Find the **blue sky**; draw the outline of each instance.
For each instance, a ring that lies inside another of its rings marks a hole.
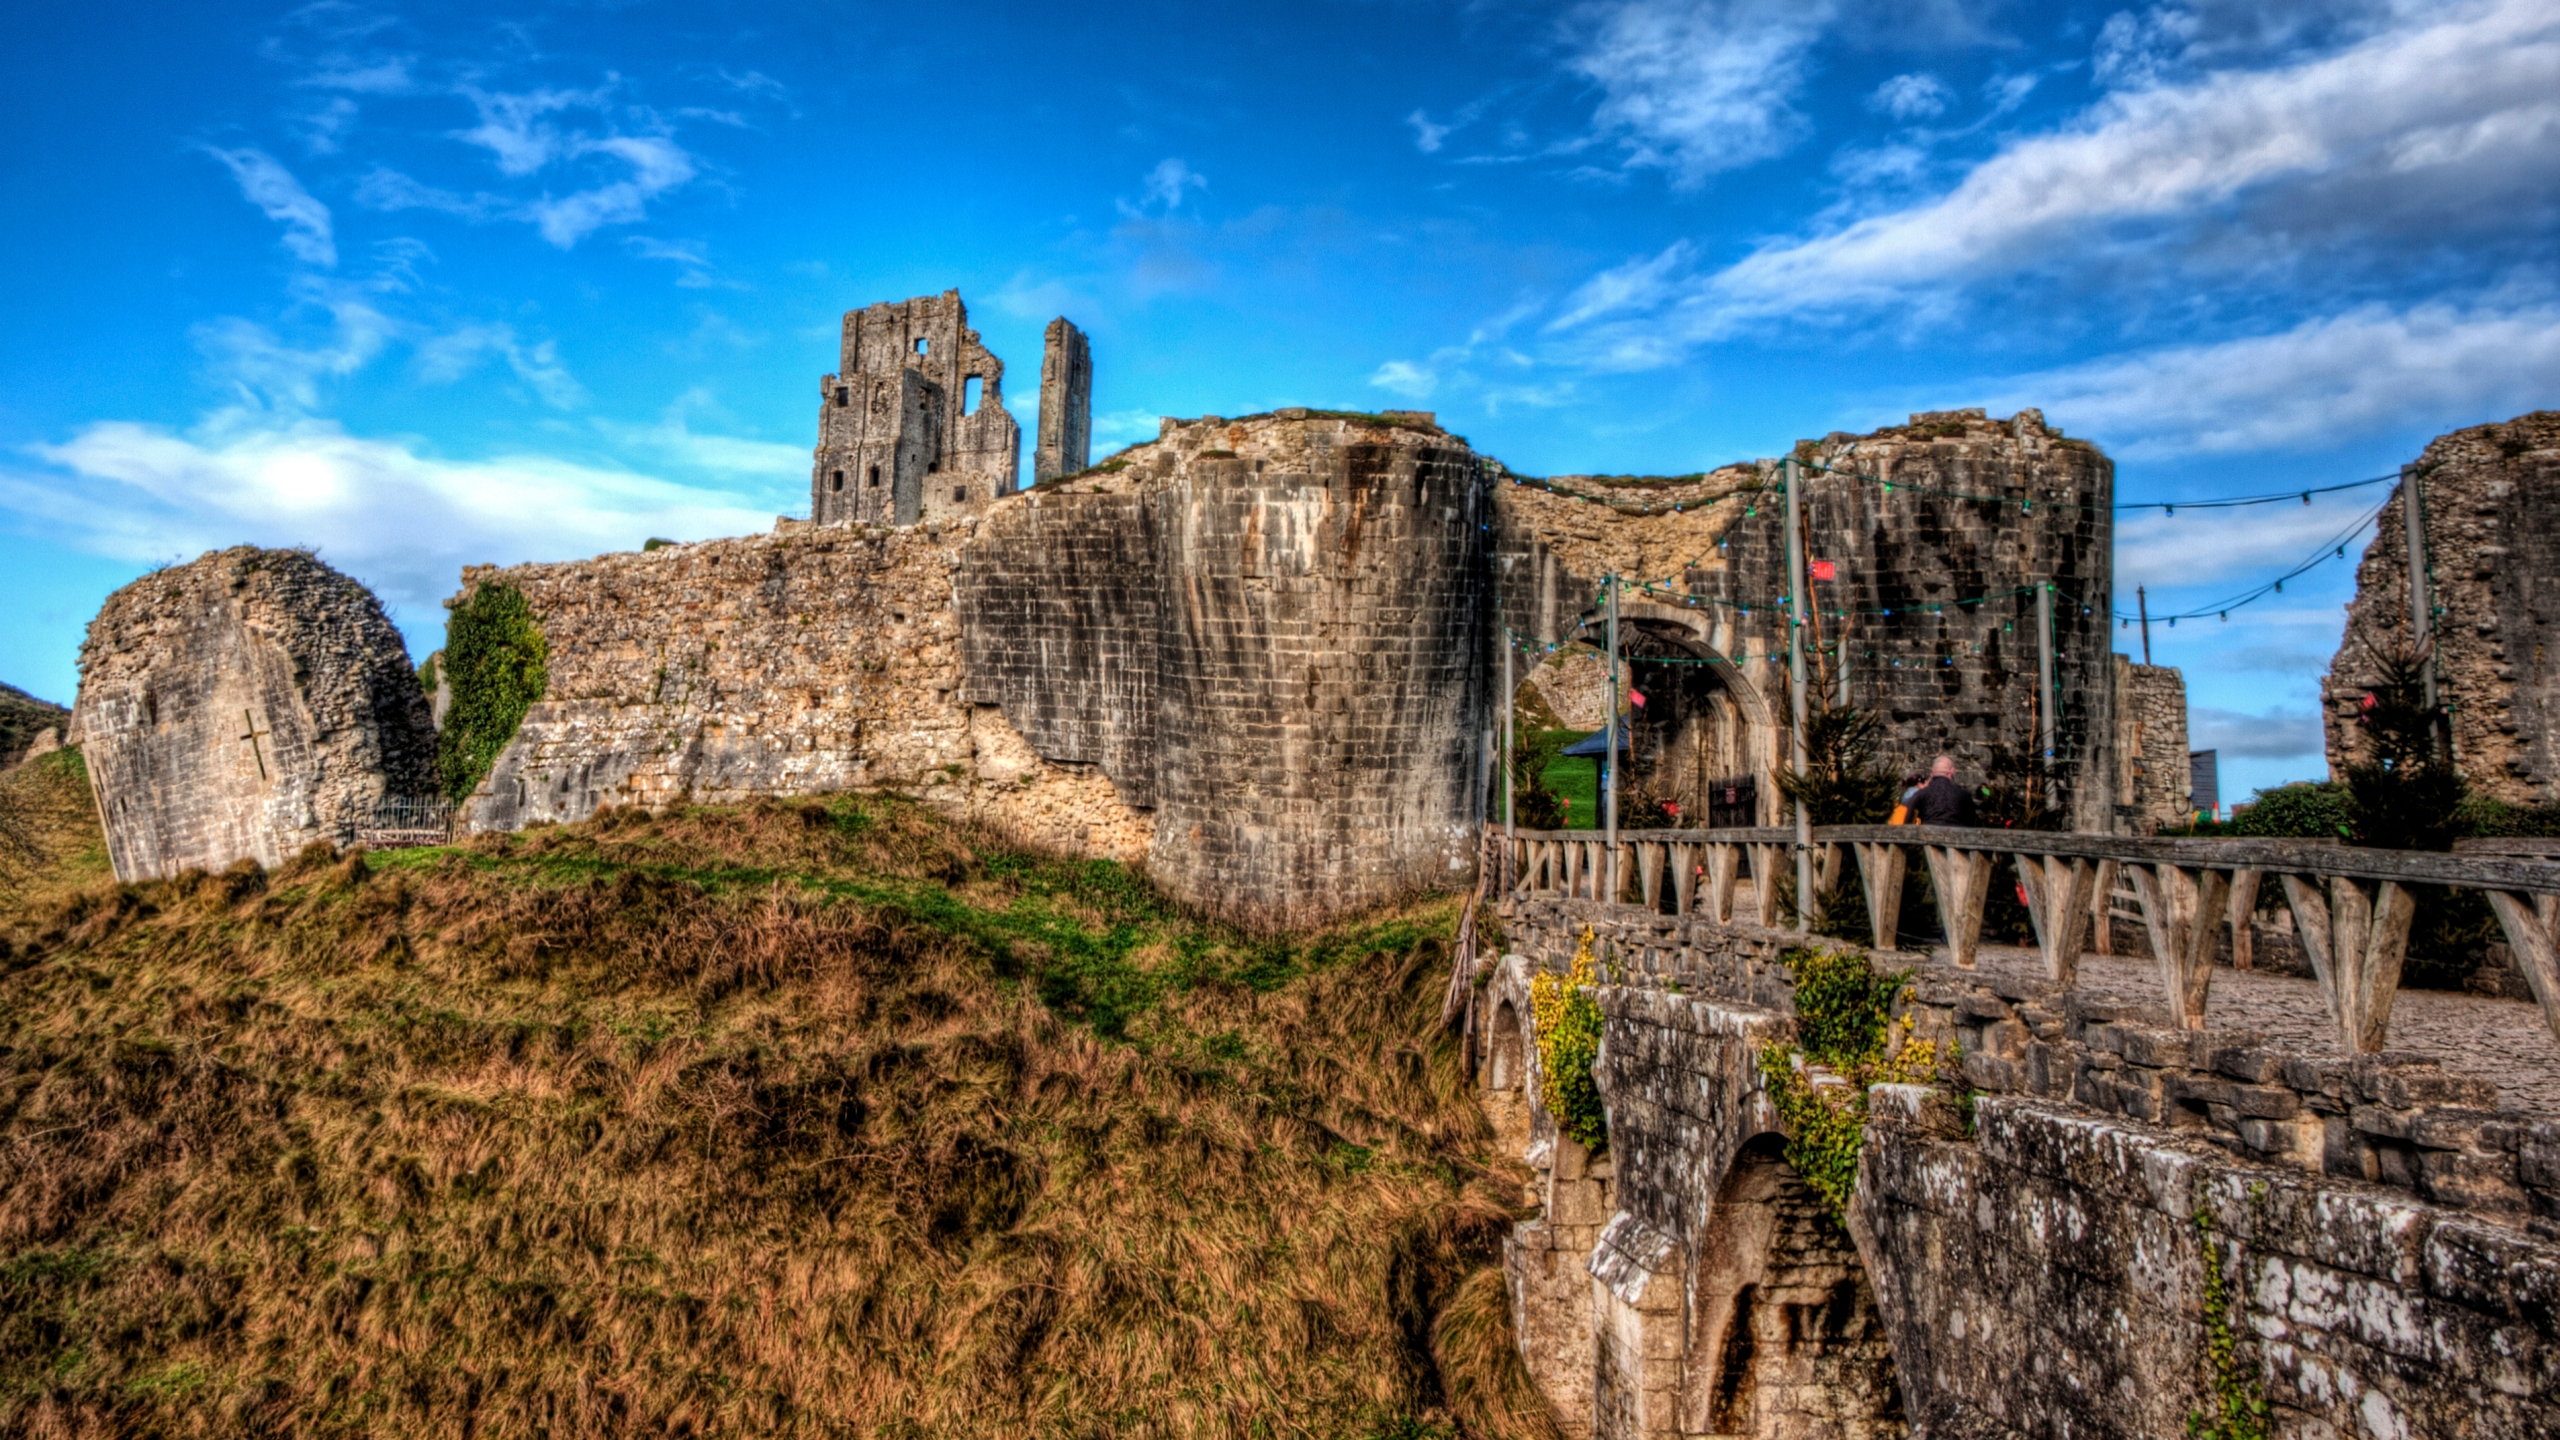
[[[1585,5],[1004,6],[247,6],[18,6],[0,73],[0,557],[18,601],[0,635],[0,677],[67,702],[82,628],[106,593],[154,565],[227,543],[307,544],[380,591],[422,655],[464,563],[554,558],[752,529],[804,508],[817,390],[843,309],[958,286],[1009,373],[1008,403],[1030,427],[1042,325],[1064,312],[1093,334],[1099,447],[1151,435],[1155,416],[1301,405],[1426,407],[1518,470],[1688,472],[1934,407],[2033,405],[2116,456],[2125,500],[2258,492],[2386,474],[2442,431],[2560,402],[2560,11],[2544,0],[2052,6],[1951,0],[1607,0]],[[2226,792],[2322,773],[2314,705],[2352,575],[2337,562],[2220,621],[2154,628],[2156,658],[2186,668],[2200,743],[2223,749]],[[2291,567],[2379,497],[2369,490],[2305,505],[2128,519],[2119,536],[2119,599],[2189,608]]]

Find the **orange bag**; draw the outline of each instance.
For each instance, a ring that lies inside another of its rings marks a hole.
[[[1887,822],[1888,825],[1903,825],[1909,823],[1907,805],[1897,804]]]

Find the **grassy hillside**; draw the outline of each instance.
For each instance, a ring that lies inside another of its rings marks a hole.
[[[1400,1436],[1541,1434],[1491,1266],[1519,1194],[1434,1027],[1454,906],[1436,901],[1300,940],[1259,940],[1185,918],[1115,865],[1034,858],[960,832],[899,801],[846,799],[600,819],[444,851],[306,857],[285,869],[51,894],[0,914],[0,1434]]]
[[[7,765],[28,748],[42,728],[66,728],[71,714],[66,708],[41,699],[6,683],[0,683],[0,765]]]
[[[0,934],[6,934],[10,916],[27,915],[47,904],[111,878],[112,872],[81,757],[76,750],[61,749],[0,770]]]

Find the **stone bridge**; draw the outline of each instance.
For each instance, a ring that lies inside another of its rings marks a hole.
[[[1472,998],[1469,1053],[1497,1128],[1533,1164],[1539,1217],[1518,1226],[1505,1255],[1522,1352],[1569,1434],[1599,1436],[2171,1437],[2223,1412],[2218,1394],[2264,1397],[2277,1436],[2518,1437],[2560,1433],[2560,1123],[2497,1105],[2492,1082],[2405,1051],[2350,1056],[2234,1030],[2170,1028],[2167,1006],[2042,978],[2031,961],[1969,970],[1905,954],[1875,960],[1912,973],[1895,1006],[1896,1031],[1961,1046],[1962,1089],[1880,1084],[1870,1094],[1854,1195],[1843,1225],[1795,1173],[1761,1067],[1762,1048],[1791,1041],[1796,1020],[1784,953],[1804,938],[1749,922],[1520,894],[1506,902],[1506,948]],[[1586,926],[1604,959],[1604,1034],[1595,1074],[1608,1116],[1607,1149],[1588,1154],[1542,1110],[1530,986],[1538,971],[1561,971]],[[2218,1384],[2212,1342],[2217,1305],[2236,1342]]]

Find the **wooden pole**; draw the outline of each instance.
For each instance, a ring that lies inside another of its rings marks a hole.
[[[1607,623],[1607,687],[1605,745],[1601,774],[1602,801],[1604,813],[1605,881],[1608,886],[1606,901],[1615,904],[1620,890],[1617,864],[1618,770],[1619,734],[1617,712],[1619,687],[1617,582],[1613,573],[1606,581]]]
[[[2147,597],[2143,587],[2137,586],[2137,596],[2144,661],[2145,667],[2152,666],[2152,660],[2147,612]]]
[[[1794,770],[1800,777],[1809,768],[1806,730],[1808,702],[1804,633],[1807,582],[1804,549],[1799,528],[1801,517],[1801,468],[1792,454],[1783,463],[1787,508],[1786,522],[1790,633],[1791,757]],[[1802,934],[1809,930],[1813,878],[1809,813],[1800,797],[1796,804],[1796,930]]]
[[[2037,622],[2039,653],[2038,691],[2039,710],[2038,743],[2048,768],[2054,760],[2058,734],[2055,658],[2053,643],[2053,586],[2048,582],[2037,589]]]
[[[2415,464],[2401,466],[2401,495],[2407,544],[2408,594],[2413,648],[2423,664],[2424,700],[2430,714],[2431,740],[2435,729],[2433,714],[2438,703],[2436,667],[2429,643],[2432,637],[2432,602],[2421,491]]]
[[[1516,705],[1513,671],[1514,649],[1510,632],[1505,628],[1502,633],[1503,655],[1502,733],[1503,817],[1507,855],[1509,845],[1517,838],[1514,803],[1515,719]]]

